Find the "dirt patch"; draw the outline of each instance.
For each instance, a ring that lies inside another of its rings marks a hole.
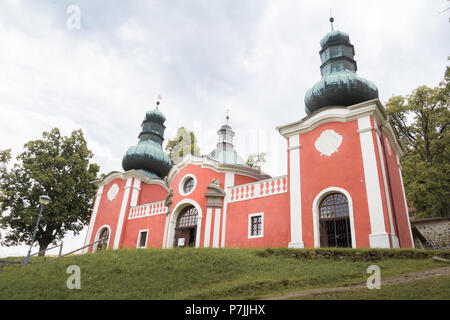
[[[392,278],[381,280],[381,285],[389,285],[414,281],[419,280],[439,277],[446,276],[450,275],[450,267],[444,267],[440,268],[420,272],[411,273]],[[303,296],[316,295],[326,293],[342,292],[343,291],[364,289],[367,288],[366,283],[359,283],[355,284],[351,284],[344,287],[327,288],[308,290],[301,291],[269,298],[261,299],[264,300],[284,300]]]

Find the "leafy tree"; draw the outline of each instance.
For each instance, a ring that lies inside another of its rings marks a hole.
[[[195,156],[200,156],[200,149],[197,144],[197,140],[193,131],[189,131],[183,127],[179,127],[177,131],[176,135],[173,140],[169,140],[165,148],[165,150],[169,151],[169,156],[173,163],[175,164],[181,161],[182,158],[189,153]]]
[[[248,165],[253,168],[259,170],[261,170],[261,165],[266,162],[266,159],[265,158],[267,154],[266,152],[262,152],[260,153],[254,154],[250,154],[246,162],[247,164]]]
[[[67,232],[72,231],[76,236],[89,221],[92,205],[97,187],[91,182],[96,179],[99,168],[98,164],[88,163],[93,156],[88,147],[81,130],[73,131],[70,136],[62,136],[58,128],[55,128],[49,132],[43,132],[43,139],[30,141],[24,145],[25,151],[17,157],[17,161],[9,171],[6,167],[6,163],[11,159],[10,150],[0,151],[1,170],[0,175],[0,190],[2,194],[0,201],[0,228],[9,230],[7,234],[2,237],[2,244],[8,246],[31,242],[32,236],[39,213],[39,197],[44,194],[49,196],[53,201],[44,208],[35,240],[39,245],[39,250],[44,250],[50,244],[62,239]]]
[[[450,89],[450,68],[447,67],[444,80],[436,87],[432,88],[425,86],[419,87],[406,97],[396,96],[391,97],[386,105],[387,111],[393,124],[398,132],[400,140],[407,150],[401,160],[403,171],[406,196],[410,206],[413,206],[416,211],[416,218],[450,216],[450,189],[449,185],[450,179],[450,157],[449,153],[450,137],[449,129],[450,121],[449,99]]]

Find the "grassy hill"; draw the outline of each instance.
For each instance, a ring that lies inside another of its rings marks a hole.
[[[252,299],[275,296],[279,294],[315,288],[340,286],[357,282],[365,282],[369,276],[366,272],[369,265],[376,264],[381,268],[381,277],[386,278],[408,273],[446,266],[433,260],[430,256],[450,257],[450,251],[403,250],[335,249],[324,250],[290,249],[211,249],[176,248],[178,249],[137,249],[104,251],[93,254],[67,256],[60,259],[50,258],[43,264],[33,263],[25,270],[22,265],[7,266],[0,274],[0,299]],[[81,289],[67,289],[66,282],[70,274],[66,273],[69,265],[78,265],[81,272]]]

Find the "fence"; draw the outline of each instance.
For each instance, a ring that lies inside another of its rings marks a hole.
[[[64,255],[62,254],[63,242],[60,243],[60,244],[50,248],[45,249],[35,253],[31,254],[30,257],[32,256],[39,255],[40,253],[48,251],[56,248],[59,247],[59,253],[56,259],[58,259],[67,256],[83,249],[87,247],[89,247],[101,241],[100,239],[89,244],[65,254]],[[6,266],[18,264],[22,264],[24,263],[25,257],[19,259],[10,261],[6,260],[0,260],[0,271],[3,271],[4,267]],[[46,261],[46,257],[44,256],[43,260],[39,262],[35,261],[31,261],[27,263],[29,264],[43,263]]]

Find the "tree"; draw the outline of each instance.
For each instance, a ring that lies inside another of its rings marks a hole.
[[[183,127],[179,127],[177,131],[176,135],[173,140],[169,140],[165,148],[165,150],[169,151],[169,156],[174,164],[178,163],[184,156],[190,153],[195,156],[200,156],[200,149],[197,144],[197,140],[193,131],[189,131]]]
[[[403,171],[406,197],[409,203],[417,212],[416,217],[420,218],[446,216],[450,216],[450,189],[449,185],[450,179],[450,158],[449,154],[450,134],[448,129],[450,124],[449,98],[450,90],[450,68],[447,67],[444,80],[437,87],[431,88],[424,86],[419,87],[406,97],[396,96],[391,97],[386,105],[386,109],[404,147],[406,151],[401,160]]]
[[[55,128],[49,132],[43,132],[43,139],[30,141],[24,145],[25,151],[17,157],[18,162],[9,170],[4,165],[11,159],[10,150],[0,151],[1,168],[0,175],[0,190],[2,194],[0,201],[0,227],[10,231],[2,237],[2,245],[9,245],[30,244],[39,212],[39,195],[48,195],[52,200],[51,204],[45,207],[41,218],[35,240],[39,245],[39,250],[44,250],[50,244],[62,239],[67,232],[72,231],[76,236],[89,221],[93,201],[96,191],[96,186],[91,182],[97,178],[99,166],[88,161],[94,156],[88,148],[81,129],[73,131],[70,136],[62,136],[58,128]]]
[[[261,170],[261,164],[266,162],[265,156],[268,154],[266,152],[262,152],[260,153],[254,154],[250,154],[246,162],[250,167],[259,170]]]

